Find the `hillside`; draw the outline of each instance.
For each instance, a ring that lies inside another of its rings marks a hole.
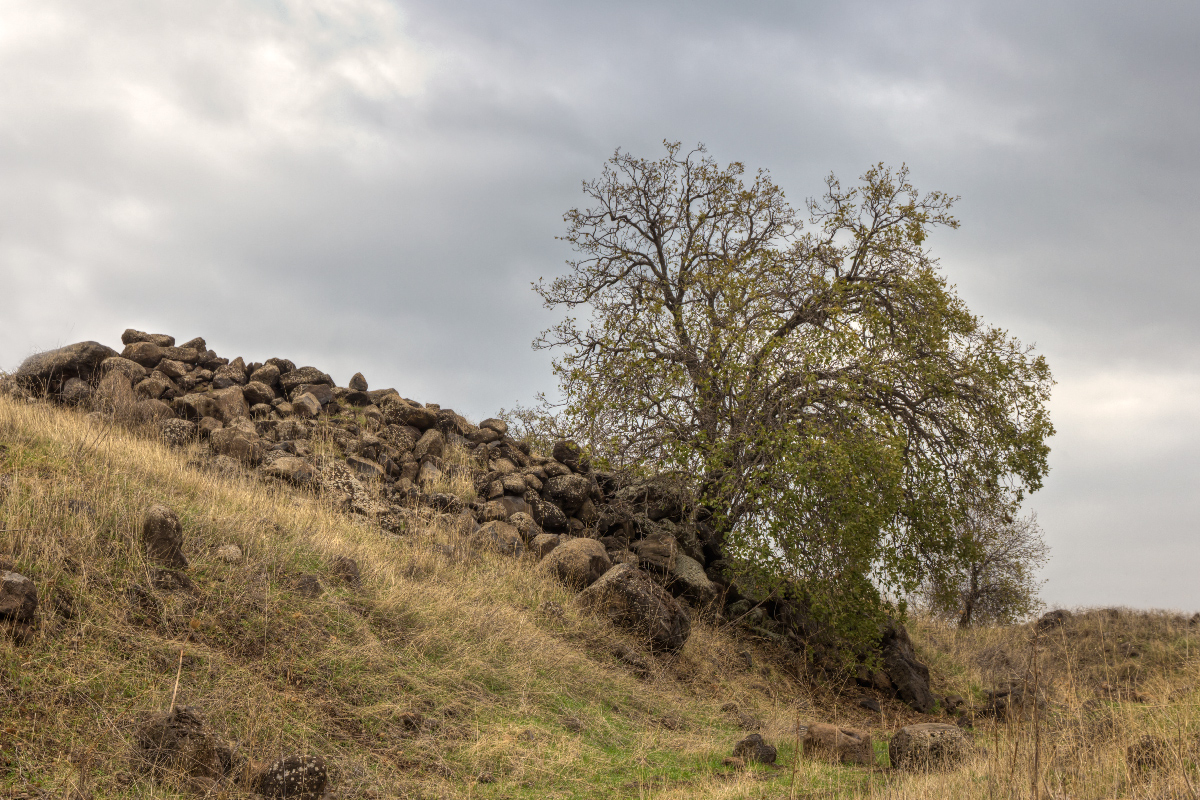
[[[510,542],[517,496],[545,522],[554,514],[535,496],[506,491],[516,470],[477,480],[480,427],[463,420],[464,435],[443,434],[441,454],[419,461],[362,452],[366,431],[388,425],[385,415],[443,410],[407,403],[372,420],[371,403],[342,402],[361,387],[333,388],[317,404],[302,440],[262,435],[292,420],[259,408],[257,422],[239,415],[202,436],[205,416],[185,435],[175,398],[150,397],[132,381],[103,383],[108,374],[47,384],[54,402],[16,392],[0,401],[0,566],[34,582],[39,605],[30,620],[12,614],[0,643],[0,797],[103,797],[250,796],[263,767],[293,753],[321,756],[335,797],[909,797],[1028,796],[1033,774],[1046,797],[1193,796],[1197,735],[1197,627],[1185,616],[1112,609],[1052,617],[1040,624],[958,632],[916,618],[909,627],[940,702],[931,714],[920,714],[889,690],[830,682],[796,658],[762,616],[737,619],[702,603],[666,569],[659,578],[676,593],[690,624],[681,646],[664,647],[589,610],[535,544],[540,536],[566,536],[568,545],[581,502],[558,534],[526,530]],[[926,775],[887,768],[887,740],[908,723],[958,721],[973,735],[973,755],[956,769]],[[799,725],[818,722],[855,727],[874,737],[874,767],[799,757]],[[155,762],[146,745],[173,706],[209,758]],[[146,545],[146,513],[158,504],[174,513],[182,533],[182,561]],[[779,750],[774,765],[726,761],[751,730]],[[655,555],[643,539],[625,543],[648,570]],[[380,476],[349,471],[354,458],[383,467]],[[560,459],[522,450],[532,469]],[[192,395],[222,398],[211,385]]]

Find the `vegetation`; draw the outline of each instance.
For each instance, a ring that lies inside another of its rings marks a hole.
[[[958,226],[950,211],[954,199],[939,191],[922,195],[908,183],[907,171],[873,166],[848,190],[830,176],[823,199],[808,202],[809,231],[765,170],[746,183],[740,162],[721,167],[700,147],[689,152],[672,142],[658,161],[616,152],[598,178],[583,185],[591,207],[568,211],[566,239],[578,253],[566,274],[536,287],[548,308],[584,311],[583,321],[569,315],[534,343],[560,352],[555,364],[564,397],[553,422],[586,443],[597,457],[613,466],[640,464],[693,476],[703,507],[696,522],[714,526],[725,541],[725,551],[761,595],[769,591],[800,594],[810,609],[847,633],[870,636],[879,617],[939,570],[971,558],[972,543],[956,534],[972,503],[1000,492],[1017,499],[1042,485],[1052,428],[1045,407],[1052,381],[1045,360],[1005,332],[982,324],[954,293],[925,244],[932,228]]]
[[[940,695],[966,698],[978,756],[960,770],[923,776],[839,765],[799,757],[795,722],[828,721],[870,730],[886,764],[886,739],[902,725],[934,719],[882,697],[882,715],[858,707],[859,690],[811,681],[785,653],[733,626],[700,621],[679,656],[645,656],[642,676],[612,654],[637,643],[577,610],[570,590],[510,559],[472,551],[442,518],[414,514],[404,535],[387,535],[368,519],[337,512],[309,494],[238,471],[214,471],[200,446],[177,451],[117,427],[97,426],[77,412],[0,397],[0,556],[39,584],[40,621],[23,641],[0,635],[0,797],[197,797],[181,780],[155,783],[129,759],[133,731],[144,714],[169,707],[178,676],[177,702],[198,709],[208,726],[257,763],[299,750],[323,754],[330,765],[339,797],[769,798],[826,797],[888,798],[1031,797],[1035,783],[1044,798],[1192,797],[1200,737],[1200,636],[1195,621],[1176,615],[1111,609],[1079,614],[1046,631],[1030,625],[956,627],[916,617],[911,631]],[[137,541],[142,512],[152,501],[170,504],[183,520],[192,591],[153,591],[163,605],[153,614],[140,613],[129,588],[150,586],[151,576]],[[728,767],[721,762],[745,732],[742,714],[759,720],[763,736],[781,750],[776,767]],[[1040,713],[995,714],[990,689],[1025,686],[1047,700]],[[357,559],[363,573],[360,588],[339,581],[330,565],[341,555]],[[1127,756],[1150,737],[1162,756],[1146,767]],[[326,590],[315,598],[300,594],[295,578],[317,574]],[[244,560],[226,564],[215,552],[228,542],[240,545]]]

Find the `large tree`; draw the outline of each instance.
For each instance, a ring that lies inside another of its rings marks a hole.
[[[569,314],[534,343],[560,350],[554,364],[564,394],[557,421],[613,466],[648,464],[688,474],[728,553],[755,586],[800,589],[816,610],[847,620],[906,596],[951,553],[971,547],[954,533],[969,498],[1001,490],[1017,497],[1039,487],[1047,469],[1047,437],[1054,433],[1044,406],[1053,380],[1044,359],[1000,329],[986,326],[966,308],[942,275],[926,244],[930,229],[959,225],[949,212],[954,198],[940,192],[921,195],[908,183],[907,170],[872,166],[851,189],[828,177],[823,198],[807,202],[809,229],[765,170],[746,180],[742,163],[720,167],[701,146],[689,151],[667,142],[665,155],[652,161],[617,151],[597,179],[582,184],[589,207],[568,211],[566,236],[576,253],[564,275],[535,287],[547,306]]]

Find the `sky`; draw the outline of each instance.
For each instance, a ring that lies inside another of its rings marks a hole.
[[[605,3],[347,0],[216,0],[188,4],[138,0],[0,0],[0,333],[0,368],[13,369],[32,352],[91,338],[116,347],[125,327],[206,339],[219,354],[255,360],[278,356],[321,367],[341,383],[360,370],[371,383],[481,419],[555,389],[548,356],[529,343],[554,321],[529,286],[565,270],[564,211],[585,201],[579,189],[616,149],[655,158],[664,139],[706,144],[714,159],[768,169],[795,204],[821,192],[827,173],[851,182],[873,163],[908,164],[915,186],[958,194],[959,230],[938,232],[930,243],[946,275],[976,314],[1038,348],[1055,373],[1051,470],[1044,489],[1029,499],[1052,549],[1043,596],[1052,606],[1121,605],[1200,610],[1200,454],[1200,277],[1194,243],[1200,211],[1200,5],[1193,2],[753,2]]]

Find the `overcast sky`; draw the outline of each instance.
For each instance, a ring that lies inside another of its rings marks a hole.
[[[605,3],[342,0],[125,0],[0,0],[0,367],[11,369],[33,351],[91,338],[116,347],[126,326],[206,340],[219,354],[257,360],[276,355],[322,367],[342,383],[360,369],[371,383],[480,418],[554,388],[547,358],[528,344],[551,321],[529,284],[563,270],[562,216],[615,148],[657,157],[663,138],[706,143],[715,159],[768,168],[795,203],[820,191],[825,173],[852,180],[873,162],[908,163],[916,186],[960,195],[961,230],[936,235],[934,251],[972,309],[1040,349],[1055,371],[1053,468],[1045,489],[1031,498],[1053,550],[1044,597],[1059,606],[1123,604],[1200,610],[1200,357],[1200,280],[1195,243],[1200,199],[1200,3],[1080,2]]]

